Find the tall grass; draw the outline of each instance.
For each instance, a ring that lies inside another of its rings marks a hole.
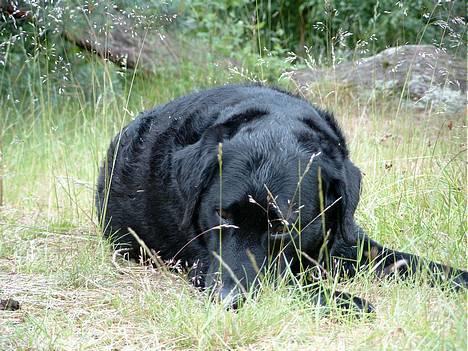
[[[228,311],[193,289],[177,275],[166,276],[151,267],[126,262],[113,255],[107,242],[101,239],[94,207],[94,189],[99,166],[111,137],[139,112],[195,89],[249,79],[267,79],[287,87],[288,81],[278,81],[272,70],[290,69],[281,57],[263,57],[244,51],[246,67],[231,71],[214,66],[215,57],[200,64],[184,60],[178,68],[166,67],[153,77],[122,72],[111,64],[80,53],[87,70],[85,85],[82,76],[72,70],[66,75],[70,84],[62,91],[43,62],[52,53],[48,47],[30,54],[15,73],[7,63],[1,72],[2,82],[0,133],[4,162],[5,206],[0,209],[0,296],[12,296],[21,302],[20,312],[0,312],[0,349],[238,349],[370,349],[466,350],[466,295],[429,287],[422,277],[419,285],[377,279],[366,272],[349,282],[323,282],[366,298],[375,304],[378,313],[372,317],[345,315],[331,305],[326,312],[302,290],[283,283],[262,285],[259,296],[251,296],[239,312]],[[348,137],[352,159],[364,172],[362,196],[356,219],[373,238],[391,247],[418,254],[443,263],[466,268],[466,121],[464,115],[446,115],[397,107],[403,102],[396,97],[380,97],[364,101],[351,92],[331,84],[318,87],[308,98],[334,112]],[[18,81],[28,89],[17,89]]]

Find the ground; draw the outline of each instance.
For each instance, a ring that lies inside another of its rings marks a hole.
[[[237,312],[227,311],[193,288],[179,275],[124,261],[113,254],[108,244],[100,236],[93,207],[93,190],[99,162],[113,133],[134,114],[107,106],[77,109],[65,105],[61,111],[49,111],[46,100],[40,110],[47,118],[10,131],[5,140],[5,205],[0,208],[0,299],[13,298],[21,304],[17,311],[0,311],[0,350],[148,350],[169,349],[213,350],[224,349],[257,350],[383,350],[463,350],[467,348],[466,319],[467,313],[466,292],[456,293],[438,287],[432,288],[422,279],[413,283],[378,279],[369,274],[364,274],[351,281],[337,284],[340,289],[350,291],[373,302],[377,312],[372,316],[345,315],[332,307],[328,309],[316,307],[298,288],[265,286],[260,296],[250,300]],[[350,96],[328,96],[326,100],[311,95],[313,100],[334,110],[349,140],[351,157],[364,173],[362,198],[357,215],[358,221],[374,239],[388,246],[421,255],[442,263],[466,269],[466,128],[464,116],[439,114],[429,109],[419,111],[407,110],[400,104],[358,103]],[[152,104],[141,103],[134,106],[135,110],[147,108]]]

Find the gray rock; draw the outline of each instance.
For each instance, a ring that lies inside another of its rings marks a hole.
[[[406,45],[387,49],[374,56],[362,59],[355,62],[346,62],[338,64],[331,68],[322,68],[304,69],[293,72],[292,77],[301,90],[311,89],[316,84],[331,82],[347,87],[355,88],[361,94],[365,96],[374,95],[379,92],[395,94],[403,94],[409,98],[407,102],[414,106],[424,108],[430,107],[439,111],[450,112],[464,111],[467,101],[466,95],[467,75],[466,60],[451,55],[431,45]]]

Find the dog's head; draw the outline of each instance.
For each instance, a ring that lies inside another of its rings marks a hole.
[[[210,266],[206,278],[206,286],[218,286],[222,298],[233,296],[256,284],[259,274],[268,268],[275,268],[279,274],[287,270],[297,273],[300,269],[322,259],[335,240],[346,240],[354,235],[354,213],[358,202],[361,176],[359,170],[349,161],[344,140],[332,117],[324,112],[313,110],[314,114],[292,121],[291,125],[279,126],[269,111],[254,109],[231,115],[225,118],[226,122],[217,124],[208,129],[197,142],[175,153],[173,160],[175,181],[185,204],[185,213],[180,226],[206,233],[199,238],[211,254]]]

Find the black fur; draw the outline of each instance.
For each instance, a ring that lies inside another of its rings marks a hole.
[[[343,134],[331,114],[314,107],[304,100],[281,90],[257,86],[225,86],[185,96],[140,115],[117,135],[112,142],[98,180],[97,206],[106,237],[111,237],[118,248],[127,248],[130,256],[137,258],[141,249],[127,228],[132,228],[145,243],[165,260],[172,260],[198,267],[191,272],[200,286],[209,287],[219,284],[221,297],[233,296],[256,283],[258,270],[273,266],[283,272],[287,266],[294,274],[319,262],[335,273],[337,265],[345,268],[340,271],[352,275],[358,267],[366,267],[371,261],[380,262],[377,271],[384,274],[399,271],[403,276],[416,270],[424,261],[412,255],[387,249],[369,239],[353,220],[360,194],[361,172],[348,158],[349,154]],[[468,273],[427,261],[430,269],[459,286],[467,286]],[[334,297],[343,299],[361,308],[371,309],[364,301],[337,292]],[[274,233],[282,217],[289,222],[288,234]],[[227,225],[221,230],[209,230],[221,224]]]

